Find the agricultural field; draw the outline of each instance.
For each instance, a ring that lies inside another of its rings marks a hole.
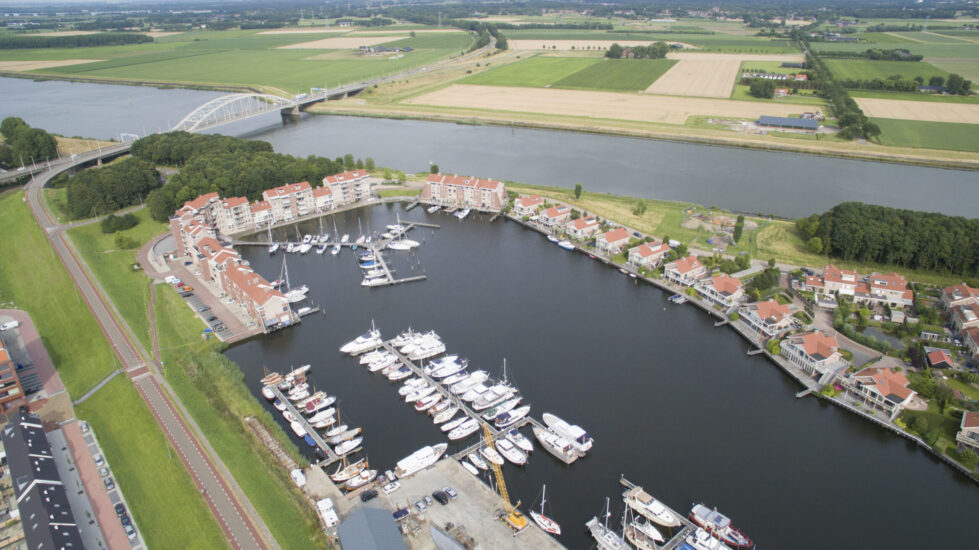
[[[872,120],[881,128],[882,133],[879,139],[882,144],[895,146],[940,149],[970,152],[979,152],[979,125],[974,124],[874,118]]]
[[[526,41],[535,42],[526,44],[528,48],[541,49],[542,44],[559,45],[566,41],[577,46],[591,44],[596,45],[609,44],[616,42],[623,45],[633,42],[647,44],[659,41],[670,43],[679,43],[705,52],[738,53],[799,53],[798,49],[794,47],[786,40],[773,40],[762,37],[729,35],[723,34],[696,34],[641,32],[613,32],[605,31],[529,29],[527,30],[506,30],[505,33],[512,45],[516,41],[519,45]]]
[[[886,79],[894,75],[900,75],[905,79],[910,80],[918,76],[922,77],[926,83],[932,75],[947,78],[949,73],[926,62],[889,61],[856,59],[840,59],[824,58],[826,66],[837,80],[857,80]]]
[[[576,89],[622,91],[638,91],[646,88],[670,68],[676,62],[668,59],[644,60],[619,60],[587,57],[560,57],[537,56],[464,78],[459,82],[469,84],[526,87],[542,87]]]
[[[868,117],[941,122],[955,122],[973,124],[979,124],[979,104],[970,104],[935,102],[923,102],[883,99],[868,98],[856,98],[855,101]]]
[[[669,58],[680,61],[663,76],[646,89],[646,93],[656,94],[701,97],[727,98],[731,96],[733,87],[740,76],[740,68],[745,61],[764,61],[775,62],[792,61],[797,62],[802,60],[797,56],[790,56],[747,54],[717,54],[682,52],[668,53]]]

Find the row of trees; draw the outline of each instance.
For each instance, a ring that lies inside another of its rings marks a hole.
[[[0,145],[0,164],[9,168],[33,162],[41,162],[58,156],[57,142],[54,136],[41,129],[31,127],[19,117],[6,117],[0,124],[0,134],[4,139],[4,143]]]
[[[881,132],[879,126],[869,120],[857,104],[842,85],[832,79],[832,75],[822,60],[808,51],[806,57],[807,64],[811,69],[810,73],[816,81],[822,84],[822,95],[827,99],[831,106],[841,129],[838,135],[845,139],[852,139],[860,136],[870,139],[879,136]]]
[[[149,158],[170,158],[172,163],[181,165],[181,170],[164,185],[148,195],[147,206],[153,219],[164,221],[184,202],[210,192],[216,192],[223,197],[244,196],[252,201],[261,199],[263,191],[282,184],[307,181],[317,186],[325,176],[338,173],[346,169],[373,167],[373,160],[360,161],[349,155],[333,160],[313,155],[303,158],[273,152],[269,144],[219,136],[206,136],[213,139],[199,139],[205,136],[182,133],[175,133],[168,135],[152,136],[136,142],[132,150],[134,155]],[[163,152],[169,147],[182,152],[177,155],[168,155]],[[140,142],[151,139],[157,140],[144,147]]]
[[[872,48],[864,51],[821,51],[817,54],[821,57],[848,58],[862,58],[874,60],[909,61],[921,61],[924,56],[912,53],[906,49],[882,49]]]
[[[659,41],[646,46],[634,46],[625,48],[617,43],[613,43],[606,52],[605,56],[614,59],[618,59],[627,55],[626,52],[630,53],[629,57],[640,59],[658,59],[665,58],[667,53],[671,51],[671,47],[664,42]]]
[[[68,180],[67,195],[67,207],[69,216],[73,219],[79,219],[114,212],[122,208],[140,203],[154,190],[161,186],[160,178],[152,162],[141,159],[129,158],[99,169],[91,169],[80,172]]]
[[[851,202],[845,202],[820,215],[814,215],[796,221],[796,230],[813,251],[845,260],[895,265],[900,267],[948,273],[969,277],[979,275],[979,220]]]
[[[885,79],[856,80],[850,79],[838,81],[844,88],[851,89],[885,90],[907,92],[917,92],[919,86],[924,85],[924,77],[918,76],[911,80],[906,79],[901,75],[893,75]],[[941,76],[932,76],[928,82],[928,86],[944,86],[947,93],[955,95],[970,95],[972,82],[953,72],[947,80]]]
[[[153,42],[152,38],[143,34],[123,33],[100,33],[96,34],[63,36],[27,35],[16,35],[0,36],[0,49],[31,49],[54,48],[67,48],[122,45]]]

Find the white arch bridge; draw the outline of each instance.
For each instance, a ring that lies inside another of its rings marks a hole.
[[[216,98],[202,105],[189,114],[170,130],[174,131],[198,132],[218,126],[278,111],[284,116],[298,115],[299,111],[311,104],[335,98],[342,98],[360,91],[367,87],[367,83],[345,85],[334,89],[319,90],[309,94],[302,94],[291,99],[270,94],[252,93],[234,93]]]

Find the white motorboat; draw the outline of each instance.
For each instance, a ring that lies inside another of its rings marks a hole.
[[[476,432],[479,428],[479,422],[472,418],[470,418],[448,433],[448,438],[452,441],[460,440]]]
[[[327,439],[327,442],[333,445],[337,445],[346,441],[351,440],[362,432],[362,428],[358,427],[358,428],[349,429],[344,431],[337,435]]]
[[[445,345],[440,340],[431,340],[433,341],[426,342],[417,347],[414,351],[408,354],[409,359],[416,360],[420,360],[435,356],[444,352],[446,349]]]
[[[410,376],[414,373],[410,368],[405,365],[401,365],[398,369],[392,371],[386,375],[388,379],[392,381],[396,381],[401,380]]]
[[[428,383],[423,378],[411,378],[402,384],[398,391],[399,395],[406,396],[410,393],[415,391]]]
[[[460,409],[456,406],[451,406],[436,414],[433,419],[433,424],[442,424],[451,420],[457,413]]]
[[[286,253],[291,253],[295,251],[296,245],[290,242],[291,243],[287,243],[286,248]]]
[[[575,448],[578,453],[583,455],[591,449],[593,444],[593,438],[583,429],[579,426],[569,424],[557,416],[550,413],[544,413],[542,418],[545,424],[556,433],[569,440]]]
[[[362,246],[365,244],[366,237],[363,234],[356,239],[355,244]]]
[[[556,244],[557,243],[561,240],[557,237],[552,235],[547,235],[547,239],[551,242]]]
[[[389,354],[376,360],[368,364],[368,368],[369,372],[376,372],[384,369],[396,364],[397,358],[393,354]]]
[[[410,353],[416,349],[420,345],[431,340],[440,340],[439,336],[434,331],[430,331],[424,334],[416,333],[414,335],[407,343],[399,347],[400,351],[405,354]]]
[[[339,244],[335,244],[331,250],[331,255],[335,255],[334,256],[338,255],[341,249],[341,245]]]
[[[301,244],[298,249],[298,253],[301,254],[305,254],[309,252],[312,248],[313,245],[307,243]]]
[[[359,447],[363,441],[363,437],[358,437],[351,440],[345,441],[334,447],[334,453],[339,456],[343,456],[353,451]]]
[[[274,243],[268,247],[268,254],[273,255],[279,250],[280,246],[278,243]]]
[[[366,278],[361,281],[361,286],[370,287],[382,286],[388,284],[387,278],[383,276],[378,276],[371,278]]]
[[[476,467],[481,470],[488,470],[489,467],[485,461],[481,457],[476,451],[468,453],[468,457],[469,461]]]
[[[308,389],[309,385],[307,382],[301,382],[291,387],[286,395],[289,399],[293,401],[297,401],[302,398],[295,398],[293,397]],[[307,395],[303,397],[308,397],[308,390],[307,390]]]
[[[312,243],[313,236],[308,234],[304,236],[302,240],[302,244],[308,244]]]
[[[462,393],[461,399],[468,402],[471,402],[477,399],[486,393],[490,389],[485,384],[479,383],[474,386],[469,390],[463,394]]]
[[[341,424],[329,430],[324,433],[324,437],[330,438],[335,437],[345,431],[349,428],[347,424]]]
[[[438,359],[432,360],[423,368],[423,372],[428,375],[430,375],[444,366],[450,365],[458,362],[459,358],[457,354],[450,354],[442,357]]]
[[[470,214],[471,210],[470,208],[466,208],[464,209],[459,211],[455,213],[455,215],[458,219],[462,220],[464,219]]]
[[[283,416],[289,423],[298,421],[298,419],[294,414],[287,410],[283,412]]]
[[[531,453],[534,449],[532,442],[527,438],[516,428],[512,428],[506,432],[505,437],[511,442],[526,453]]]
[[[553,535],[561,535],[561,530],[560,525],[555,521],[544,514],[544,508],[546,501],[546,485],[542,487],[541,511],[539,513],[534,510],[530,510],[530,514],[535,523],[546,532]]]
[[[316,249],[316,253],[317,255],[321,255],[326,251],[327,247],[326,243],[322,243],[318,245]]]
[[[394,338],[391,343],[394,347],[399,348],[409,343],[414,335],[414,334],[410,329],[401,333]]]
[[[386,228],[390,233],[394,234],[398,234],[402,233],[406,231],[406,227],[399,223],[395,224],[387,225]]]
[[[497,405],[510,398],[515,394],[515,390],[504,384],[496,384],[472,402],[472,408],[476,411],[481,411]]]
[[[518,396],[501,403],[493,407],[481,416],[488,421],[492,421],[501,414],[512,410],[522,401],[522,397]]]
[[[434,393],[418,400],[415,404],[415,410],[419,412],[424,411],[430,408],[439,402],[443,399],[442,393]]]
[[[444,365],[438,368],[431,373],[430,376],[435,379],[442,379],[456,374],[464,370],[468,365],[468,361],[464,360],[461,362],[452,362]]]
[[[364,272],[363,275],[366,278],[371,278],[382,277],[386,276],[385,272],[381,269],[372,269]]]
[[[448,446],[448,443],[440,443],[435,445],[423,447],[402,460],[398,461],[395,472],[399,478],[405,478],[434,464],[445,452]]]
[[[306,435],[306,431],[302,424],[297,421],[293,421],[290,423],[290,427],[295,434],[297,436],[302,438]]]
[[[436,386],[426,385],[409,394],[405,398],[405,402],[408,403],[416,402],[425,397],[430,395],[436,391]]]
[[[271,401],[275,399],[275,394],[270,386],[263,386],[261,393],[267,400]]]
[[[437,205],[432,205],[427,209],[427,213],[431,214],[436,212],[441,209],[441,206]]]
[[[304,284],[303,287],[287,291],[284,295],[290,304],[299,302],[303,301],[307,299],[308,288]]]
[[[446,399],[440,401],[427,410],[427,412],[430,416],[434,416],[449,408],[451,406],[451,402]]]
[[[572,251],[575,250],[575,244],[568,240],[563,240],[559,242],[558,241],[558,246],[566,250]]]
[[[439,382],[446,388],[450,389],[452,385],[465,379],[469,376],[468,372],[463,371],[450,376],[449,376]]]
[[[387,246],[388,249],[398,251],[409,251],[413,249],[418,247],[420,243],[416,241],[408,239],[398,239],[390,242]]]
[[[504,463],[504,458],[492,447],[488,446],[483,446],[479,451],[482,456],[487,460],[501,467]]]
[[[345,487],[348,490],[355,490],[371,482],[377,477],[378,471],[376,470],[371,470],[363,469],[356,475],[347,481]]]
[[[282,411],[286,410],[286,404],[281,400],[277,398],[273,403],[273,405],[277,410]]]
[[[304,409],[307,404],[311,403],[315,404],[321,400],[328,398],[327,394],[323,391],[317,391],[306,398],[297,402],[295,406],[299,409]]]
[[[460,464],[470,473],[475,476],[479,476],[479,470],[474,466],[470,463],[465,461],[460,461]]]
[[[694,533],[687,536],[685,540],[687,544],[696,550],[728,550],[730,549],[719,540],[711,536],[707,531],[702,528],[698,527]]]
[[[533,432],[543,448],[560,460],[566,464],[571,464],[577,460],[579,456],[574,447],[569,441],[549,430],[534,427]]]
[[[449,432],[468,420],[470,418],[465,415],[451,421],[447,422],[440,427],[441,431],[445,432]]]
[[[676,527],[681,525],[680,519],[672,512],[656,499],[645,491],[641,486],[637,486],[624,493],[623,500],[628,506],[649,520],[665,527]]]
[[[339,350],[344,353],[357,354],[375,348],[381,344],[381,338],[380,331],[376,329],[372,330],[359,336],[355,339],[343,345]]]
[[[495,446],[498,452],[505,458],[513,464],[521,466],[527,464],[527,455],[506,439],[497,439],[495,442]]]
[[[387,350],[381,349],[377,349],[366,353],[360,356],[359,361],[360,364],[365,365],[370,363],[376,360],[386,356],[391,355]]]
[[[328,410],[336,401],[336,396],[331,396],[327,395],[327,396],[306,402],[306,404],[301,409],[308,417],[324,410]]]
[[[310,395],[307,389],[304,388],[299,391],[295,393],[291,393],[287,396],[290,401],[298,401],[304,399]]]
[[[488,373],[482,370],[477,370],[461,380],[455,383],[449,388],[452,393],[457,395],[464,394],[477,385],[486,381],[489,377]]]
[[[362,459],[348,464],[345,462],[339,466],[335,472],[328,476],[335,482],[344,482],[354,477],[367,467],[366,459]]]

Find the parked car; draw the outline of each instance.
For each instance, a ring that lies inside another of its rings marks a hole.
[[[137,534],[135,529],[131,524],[129,525],[125,525],[124,528],[125,531],[127,536],[130,540],[134,540],[137,538]]]
[[[180,296],[184,298],[188,298],[193,296],[193,293],[191,292],[182,292],[181,291]]]
[[[108,477],[103,480],[105,486],[107,490],[111,490],[115,488],[115,484],[112,478]]]
[[[424,512],[427,508],[426,504],[422,500],[418,500],[414,502],[414,505],[419,512]]]
[[[104,457],[100,454],[97,454],[92,457],[97,467],[101,467],[105,465]]]
[[[19,323],[16,319],[12,321],[6,323],[0,324],[0,331],[5,331],[13,329],[19,327]]]
[[[120,502],[115,505],[115,511],[120,518],[125,515],[127,515],[126,509],[124,504]]]
[[[110,472],[109,468],[107,467],[103,467],[99,469],[99,473],[101,477],[105,478],[105,477],[109,476]]]
[[[363,502],[367,502],[378,496],[378,491],[371,489],[361,493],[360,498]]]
[[[89,425],[87,422],[83,421],[79,423],[80,429],[82,433],[88,433],[90,429]]]
[[[213,315],[208,315],[210,316],[206,317],[205,321],[209,323],[218,319],[217,316]]]
[[[204,305],[203,305],[197,308],[198,313],[199,312],[205,312],[210,310],[211,309],[210,306]]]
[[[216,332],[222,332],[228,329],[227,328],[225,325],[221,324],[220,324],[213,327]]]
[[[124,514],[120,516],[120,521],[123,526],[130,526],[132,522],[128,514]]]
[[[386,494],[390,494],[400,488],[400,482],[394,481],[385,485],[382,490]]]
[[[192,265],[193,262],[191,261],[184,261],[184,265],[187,266]]]
[[[189,292],[193,290],[193,289],[191,286],[187,285],[185,285],[182,289],[184,290],[182,291]]]
[[[442,491],[436,491],[432,493],[432,497],[442,505],[448,505],[449,499],[446,493]]]
[[[425,503],[429,506],[432,506],[434,503],[433,499],[429,496],[426,495],[424,498]]]
[[[450,486],[446,486],[442,488],[442,491],[446,493],[451,500],[455,500],[458,496],[457,492]]]

